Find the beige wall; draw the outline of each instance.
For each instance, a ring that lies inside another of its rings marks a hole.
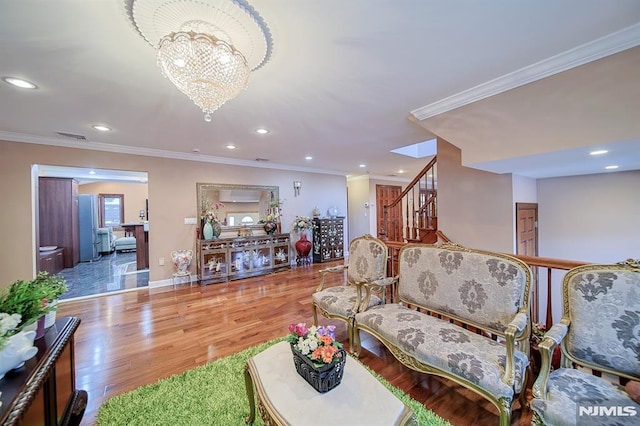
[[[632,257],[640,259],[640,171],[630,171],[580,176],[542,179],[538,179],[539,229],[539,256],[601,263],[616,262]]]
[[[454,242],[470,247],[508,253],[513,253],[513,217],[514,213],[511,182],[511,175],[501,175],[469,168],[462,166],[460,149],[438,137],[437,158],[438,222],[438,228]]]
[[[148,198],[148,185],[144,183],[100,182],[102,183],[92,183],[79,185],[79,194],[122,194],[124,197],[124,223],[138,222],[141,220],[139,214],[140,210],[146,210],[146,201]]]
[[[612,263],[631,258],[640,259],[640,233],[638,225],[640,215],[640,171],[630,171],[580,176],[541,179],[537,180],[539,213],[539,256],[597,263]],[[552,310],[554,321],[560,320],[562,313],[561,285],[564,271],[554,271],[552,277],[553,306]],[[543,275],[539,286],[542,310],[545,306],[547,284]]]
[[[34,276],[36,250],[32,218],[33,210],[31,187],[31,165],[36,164],[142,171],[148,173],[148,188],[150,221],[150,280],[157,281],[170,278],[173,271],[169,261],[163,266],[158,265],[159,257],[169,260],[171,251],[178,249],[195,249],[195,225],[184,225],[184,218],[197,216],[196,182],[229,183],[275,185],[279,186],[281,199],[285,200],[283,207],[283,232],[289,232],[295,215],[309,215],[316,204],[324,213],[330,205],[336,205],[342,215],[347,212],[346,191],[346,178],[341,175],[321,174],[237,166],[76,149],[34,144],[0,141],[0,168],[3,177],[0,181],[0,197],[4,202],[0,215],[3,239],[12,243],[0,245],[0,258],[4,260],[0,272],[0,285],[5,286],[17,279],[28,279]],[[293,196],[293,180],[301,181],[303,185],[299,196]]]
[[[409,183],[413,176],[403,180],[397,179],[389,180],[373,178],[368,175],[363,175],[347,179],[349,195],[349,215],[348,217],[350,226],[349,239],[350,240],[368,233],[376,237],[378,232],[377,225],[377,185],[382,185],[399,186],[403,188]],[[370,207],[365,207],[366,202]]]
[[[350,241],[359,236],[369,233],[375,236],[375,226],[372,227],[371,216],[366,216],[369,212],[363,208],[363,204],[369,201],[369,176],[359,176],[347,179],[348,193],[348,215],[349,229],[347,246]],[[373,219],[375,222],[375,211],[373,211]]]

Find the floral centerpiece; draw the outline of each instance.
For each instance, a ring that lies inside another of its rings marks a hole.
[[[342,379],[346,357],[346,353],[339,342],[335,341],[335,326],[320,327],[312,326],[307,328],[306,323],[299,323],[288,326],[290,333],[287,338],[294,357],[294,364],[298,373],[319,392],[324,393],[336,387]]]
[[[220,221],[217,216],[218,210],[225,207],[224,203],[218,202],[212,204],[212,203],[203,198],[201,205],[202,212],[201,215],[201,222],[202,236],[205,240],[209,240],[213,238],[217,238],[220,234],[222,230]]]
[[[312,326],[307,328],[306,323],[300,323],[296,324],[292,324],[288,327],[290,332],[288,339],[295,349],[315,362],[319,365],[331,363],[339,360],[342,355],[338,351],[343,348],[341,343],[335,341],[335,326],[320,327]]]
[[[213,204],[207,203],[206,207],[203,210],[201,217],[201,219],[209,223],[219,222],[219,219],[217,217],[218,210],[225,207],[225,203],[217,202]]]
[[[292,224],[293,231],[297,233],[302,232],[309,230],[314,230],[315,226],[313,219],[308,216],[296,216]]]

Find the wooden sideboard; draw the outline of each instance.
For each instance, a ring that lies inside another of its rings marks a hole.
[[[57,320],[46,332],[44,337],[35,340],[34,344],[38,349],[38,353],[21,367],[10,371],[0,380],[1,404],[0,408],[0,425],[78,425],[83,415],[87,400],[87,392],[76,389],[74,346],[74,334],[80,323],[80,319],[75,317],[66,317]]]
[[[243,278],[270,273],[276,271],[290,268],[290,234],[274,234],[257,236],[232,238],[222,238],[211,240],[197,240],[197,272],[201,283],[205,284]]]
[[[315,227],[313,231],[313,262],[318,263],[337,260],[344,258],[344,218],[340,217],[334,218],[314,218]]]

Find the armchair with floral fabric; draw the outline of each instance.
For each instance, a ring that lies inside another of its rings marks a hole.
[[[351,351],[353,348],[353,321],[356,313],[369,307],[385,303],[386,288],[398,279],[387,278],[387,268],[388,250],[385,243],[369,234],[351,240],[349,247],[348,264],[327,268],[319,271],[321,275],[321,280],[312,297],[312,310],[314,321],[314,325],[318,326],[318,309],[325,318],[343,320],[346,324]],[[328,275],[338,273],[342,274],[347,271],[346,284],[324,288]]]
[[[554,425],[573,425],[577,424],[612,425],[636,424],[640,418],[640,406],[627,391],[630,387],[628,383],[635,384],[640,378],[640,262],[630,259],[616,264],[592,264],[576,267],[566,273],[562,285],[563,315],[560,322],[553,325],[539,345],[542,361],[540,372],[533,386],[533,398],[530,405],[533,411],[533,424]],[[557,344],[561,346],[562,358],[560,368],[550,371],[551,356]],[[635,411],[635,416],[624,416],[625,410]],[[627,390],[622,386],[627,383]]]

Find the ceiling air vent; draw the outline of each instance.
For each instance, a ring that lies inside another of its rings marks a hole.
[[[265,158],[256,158],[255,161],[260,162],[268,162],[269,160]]]
[[[77,134],[62,132],[54,132],[60,136],[70,139],[77,140],[87,140],[85,136]]]

